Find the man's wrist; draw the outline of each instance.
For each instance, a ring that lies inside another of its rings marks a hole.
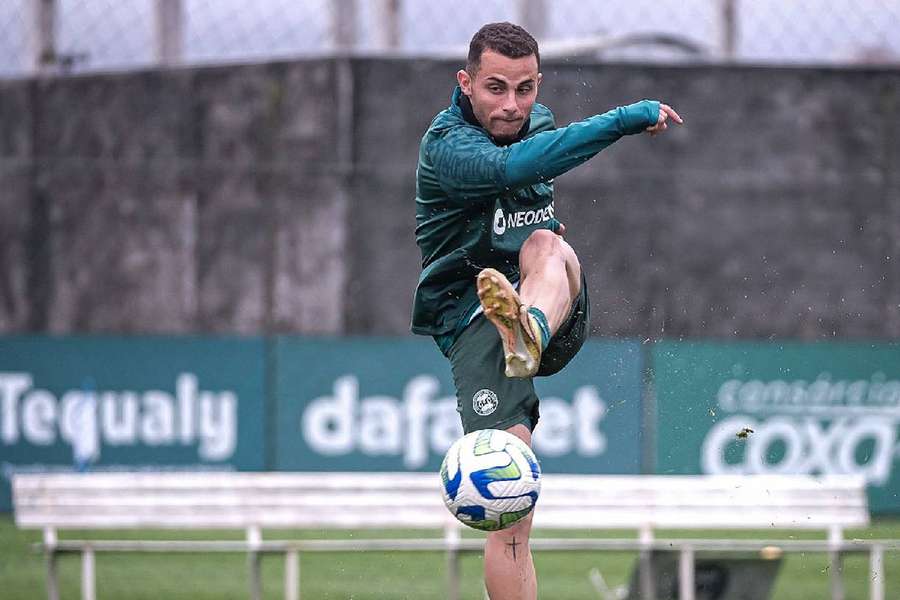
[[[656,100],[647,100],[645,99],[621,108],[620,116],[621,116],[623,128],[627,134],[634,134],[639,133],[656,124],[659,118],[660,102]]]

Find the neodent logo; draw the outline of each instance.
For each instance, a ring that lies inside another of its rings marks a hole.
[[[544,208],[517,212],[506,214],[502,208],[497,208],[494,215],[493,230],[496,235],[503,235],[509,229],[530,226],[548,221],[554,217],[554,203],[552,202]]]
[[[200,459],[212,461],[226,460],[234,454],[237,438],[237,395],[231,391],[213,392],[199,389],[197,375],[190,373],[181,373],[176,377],[174,394],[162,390],[132,391],[70,389],[57,396],[48,390],[36,388],[31,373],[0,372],[0,443],[9,446],[23,441],[38,446],[54,445],[60,438],[72,446],[76,459],[93,461],[100,457],[102,446],[131,446],[142,444],[149,446],[196,445]]]

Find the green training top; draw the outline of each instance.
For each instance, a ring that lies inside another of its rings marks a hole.
[[[445,352],[478,307],[475,280],[480,269],[493,267],[514,281],[518,279],[518,253],[524,241],[536,229],[558,230],[559,222],[554,217],[553,178],[581,164],[623,136],[639,133],[658,122],[659,102],[645,100],[556,129],[553,114],[548,108],[536,102],[515,143],[499,146],[475,118],[468,99],[457,86],[453,93],[450,107],[436,115],[421,142],[416,178],[416,240],[423,256],[423,268],[414,297],[411,329],[414,333],[434,336]]]

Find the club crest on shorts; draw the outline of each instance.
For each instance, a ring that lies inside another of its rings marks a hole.
[[[478,415],[485,416],[494,412],[498,406],[499,402],[497,395],[491,389],[481,389],[473,395],[473,408]]]

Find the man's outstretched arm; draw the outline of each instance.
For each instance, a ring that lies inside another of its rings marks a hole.
[[[484,132],[472,127],[460,127],[452,129],[443,137],[431,142],[428,151],[440,185],[450,195],[463,198],[486,195],[516,189],[551,179],[581,164],[625,135],[647,131],[654,135],[667,127],[666,120],[671,117],[678,123],[682,122],[679,116],[668,106],[655,101],[646,100],[620,108],[557,129],[536,134],[532,137],[505,147],[496,146]]]

